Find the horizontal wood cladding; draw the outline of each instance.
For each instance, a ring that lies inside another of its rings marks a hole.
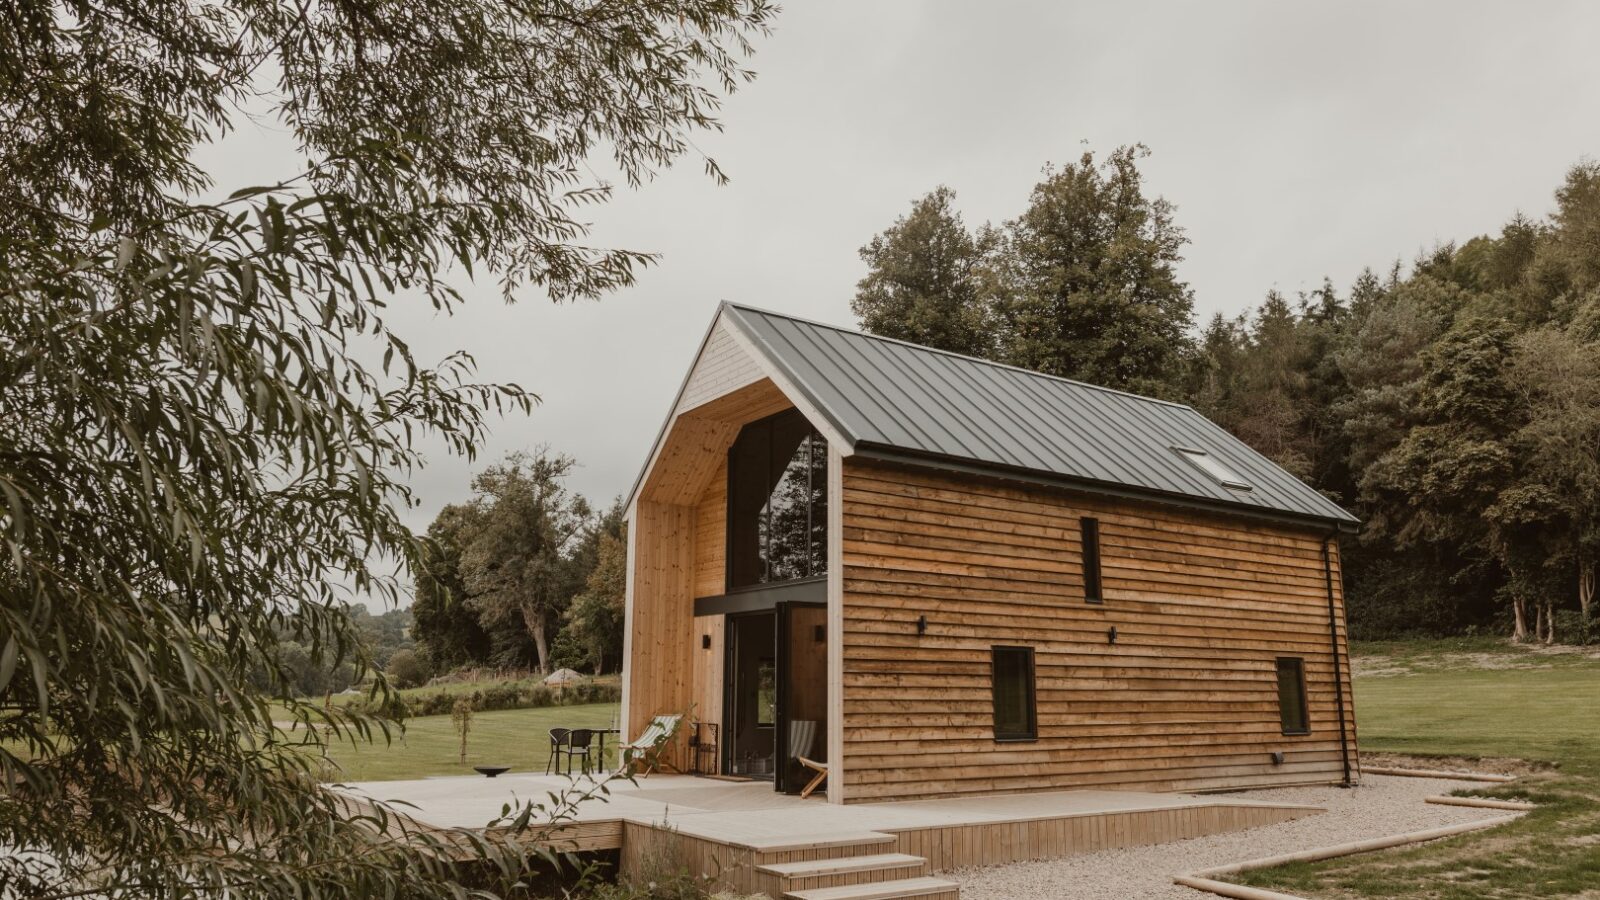
[[[1314,530],[849,457],[844,460],[843,742],[850,801],[1081,787],[1157,790],[1209,790],[1338,781],[1343,775],[1320,532]],[[1038,740],[994,741],[991,647],[1023,644],[1036,650]],[[1278,655],[1304,658],[1311,734],[1281,734],[1275,664]],[[1103,605],[1085,602],[1079,521],[1084,515],[1099,519]],[[1352,765],[1355,735],[1347,668],[1341,670]],[[1343,599],[1335,546],[1334,584],[1339,640],[1344,643]],[[1284,751],[1285,762],[1274,765],[1269,752]]]

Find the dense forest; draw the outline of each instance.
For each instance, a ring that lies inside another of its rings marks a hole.
[[[1292,297],[1270,290],[1260,304],[1233,319],[1220,315],[1196,329],[1192,291],[1177,275],[1186,238],[1171,204],[1146,192],[1138,165],[1148,150],[1127,146],[1098,161],[1091,153],[1062,168],[1047,168],[1017,218],[995,225],[965,226],[950,188],[936,188],[860,251],[868,269],[853,303],[864,327],[873,332],[1081,380],[1186,401],[1362,518],[1362,533],[1344,543],[1351,632],[1360,637],[1500,631],[1522,640],[1588,642],[1600,546],[1600,163],[1574,165],[1555,192],[1555,212],[1545,221],[1514,214],[1497,234],[1439,246],[1406,264],[1396,261],[1365,271],[1344,291],[1331,282]]]

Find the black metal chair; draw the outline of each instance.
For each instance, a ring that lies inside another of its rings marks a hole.
[[[550,752],[547,760],[546,775],[551,774],[552,767],[556,767],[557,774],[559,769],[557,764],[559,748],[564,745],[571,729],[559,728],[551,728],[548,732],[550,740]]]
[[[581,757],[582,774],[589,775],[591,767],[590,754],[594,733],[591,729],[575,729],[567,732],[565,740],[554,748],[554,753],[565,757],[567,761],[567,775],[572,774],[572,763],[574,758]],[[556,770],[557,774],[561,774],[559,764]]]

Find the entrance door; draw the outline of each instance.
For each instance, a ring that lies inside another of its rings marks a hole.
[[[775,745],[777,766],[776,789],[788,793],[798,793],[815,773],[798,762],[799,756],[825,763],[827,742],[827,644],[825,604],[786,602],[777,605],[777,696]]]
[[[727,615],[725,627],[725,720],[723,724],[724,773],[769,780],[774,777],[777,715],[778,674],[776,644],[776,615],[771,610]]]

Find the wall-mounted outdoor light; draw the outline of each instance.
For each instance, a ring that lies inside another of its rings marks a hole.
[[[1273,766],[1283,765],[1285,759],[1285,753],[1282,751],[1272,751],[1270,754]]]
[[[1108,644],[1114,645],[1116,643],[1118,636],[1117,628],[1115,626],[1111,626],[1107,632],[1107,636]]]
[[[814,629],[814,639],[816,643],[825,643],[826,637],[826,629],[824,625],[816,625]]]
[[[924,635],[927,630],[927,619],[924,614],[917,619],[917,632],[919,636]]]
[[[711,635],[703,633],[701,643],[702,649],[710,649],[712,646],[712,640]]]

